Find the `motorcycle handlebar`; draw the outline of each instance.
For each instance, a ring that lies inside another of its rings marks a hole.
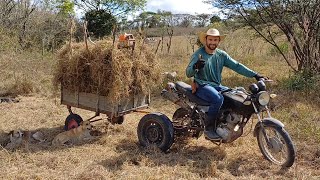
[[[273,82],[273,80],[268,78],[260,78],[259,81],[268,82]]]

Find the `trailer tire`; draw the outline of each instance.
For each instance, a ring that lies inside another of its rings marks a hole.
[[[137,132],[139,141],[142,146],[147,147],[151,145],[155,145],[164,152],[166,152],[172,145],[174,141],[174,131],[172,123],[169,118],[165,115],[160,113],[153,113],[143,116],[138,125]]]

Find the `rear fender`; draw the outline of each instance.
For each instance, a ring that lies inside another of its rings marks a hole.
[[[284,126],[284,124],[280,121],[276,119],[272,118],[266,118],[262,120],[261,123],[258,122],[255,127],[254,130],[254,137],[256,137],[259,129],[261,126],[262,123],[265,126],[271,126],[277,128],[283,128]]]

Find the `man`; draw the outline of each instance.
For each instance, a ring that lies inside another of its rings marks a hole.
[[[210,105],[205,122],[205,129],[204,133],[206,138],[212,140],[221,138],[215,133],[215,121],[218,116],[219,111],[223,103],[224,97],[218,92],[227,88],[221,85],[221,75],[223,67],[227,67],[240,74],[247,77],[253,77],[258,80],[264,77],[251,70],[242,64],[236,61],[229,56],[226,52],[221,50],[217,48],[219,44],[224,38],[217,29],[211,28],[205,33],[199,33],[199,40],[204,46],[200,48],[192,55],[191,60],[189,64],[186,69],[186,74],[188,78],[193,77],[196,84],[196,89],[195,94],[202,99],[208,101]]]

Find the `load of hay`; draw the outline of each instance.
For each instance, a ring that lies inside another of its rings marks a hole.
[[[104,40],[91,44],[85,45],[85,43],[78,43],[66,44],[57,54],[58,60],[55,73],[54,74],[54,84],[57,89],[60,85],[74,92],[80,92],[93,93],[99,95],[105,96],[113,102],[118,102],[122,99],[135,94],[148,94],[150,90],[161,83],[161,74],[158,60],[155,55],[147,48],[137,44],[134,52],[130,49],[119,49],[113,48],[111,40]]]

